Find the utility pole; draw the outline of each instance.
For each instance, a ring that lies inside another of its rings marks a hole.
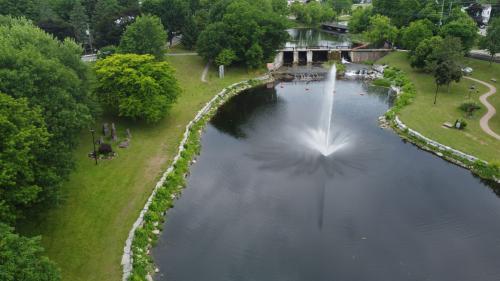
[[[453,4],[453,0],[450,0],[449,6],[449,10],[448,17],[450,17],[451,13],[452,6]]]
[[[97,165],[98,164],[97,159],[97,153],[95,143],[95,139],[94,134],[95,130],[94,129],[90,129],[91,134],[92,134],[93,150],[93,155],[95,159],[95,165]]]
[[[441,10],[441,14],[440,19],[439,26],[442,26],[442,21],[444,12],[444,8],[445,0],[443,0]]]

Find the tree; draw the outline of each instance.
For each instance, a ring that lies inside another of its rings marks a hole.
[[[272,7],[274,12],[281,15],[287,15],[289,11],[288,8],[288,4],[287,0],[271,0]]]
[[[384,43],[388,43],[392,45],[396,39],[398,34],[398,29],[390,23],[390,20],[387,16],[376,15],[370,18],[370,26],[366,32],[367,37],[373,44],[378,45],[384,45]]]
[[[168,33],[168,40],[172,45],[172,41],[176,33],[180,32],[188,20],[190,16],[190,11],[189,2],[184,0],[145,0],[142,4],[142,9],[144,13],[149,13],[158,16],[163,24]]]
[[[267,60],[273,60],[276,50],[287,40],[289,35],[285,30],[287,23],[284,17],[274,12],[272,9],[265,9],[266,3],[271,7],[268,1],[263,2],[246,0],[236,0],[231,2],[228,6],[213,5],[209,13],[210,22],[205,30],[201,32],[196,45],[199,54],[203,56],[206,60],[213,60],[225,49],[230,49],[235,53],[236,57],[235,62],[243,63],[250,67],[255,67],[254,63],[260,64]],[[220,0],[216,3],[225,3],[227,0]],[[248,59],[258,59],[254,62],[249,62]]]
[[[49,136],[46,149],[40,152],[36,159],[44,165],[37,165],[36,183],[41,189],[37,198],[37,202],[50,198],[57,193],[57,188],[73,168],[72,150],[78,142],[78,137],[82,129],[87,127],[91,121],[96,107],[89,89],[89,69],[80,59],[82,49],[71,40],[57,41],[50,35],[35,27],[27,20],[0,16],[0,82],[0,91],[16,99],[26,98],[31,108],[38,107],[44,120]]]
[[[229,49],[224,49],[218,54],[215,60],[216,64],[216,65],[220,65],[229,66],[236,58],[235,52]]]
[[[85,12],[84,8],[79,0],[76,0],[70,14],[70,23],[73,28],[74,36],[77,42],[84,43],[86,42],[88,37],[87,33],[88,27],[88,18]]]
[[[349,27],[349,31],[353,33],[359,33],[364,32],[368,29],[370,22],[370,18],[373,14],[373,11],[371,7],[365,8],[359,7],[353,11],[352,16],[349,22],[348,23]]]
[[[40,107],[30,108],[28,104],[28,100],[24,98],[16,99],[0,92],[0,134],[3,136],[0,139],[0,171],[0,204],[1,208],[0,215],[0,221],[13,223],[21,209],[28,207],[39,199],[39,194],[43,188],[40,184],[41,181],[40,176],[45,169],[43,161],[44,154],[47,153],[47,144],[49,137],[45,123],[42,117]]]
[[[164,61],[159,62],[154,60],[154,56],[148,55],[124,54],[117,54],[98,61],[95,66],[96,77],[97,83],[96,92],[100,101],[104,107],[111,111],[115,112],[120,116],[128,117],[134,119],[140,119],[150,122],[157,122],[167,114],[169,109],[176,99],[180,92],[177,82],[174,76],[174,71],[168,63]]]
[[[262,48],[257,44],[253,44],[250,49],[249,48],[245,54],[246,63],[249,68],[254,69],[258,68],[263,62],[264,55],[263,52]]]
[[[415,49],[410,55],[410,63],[412,67],[422,69],[426,67],[428,60],[428,58],[435,49],[442,44],[443,38],[439,36],[435,36],[430,38],[422,40]]]
[[[320,22],[329,21],[335,18],[336,14],[331,6],[314,1],[307,4],[303,4],[298,2],[293,3],[291,7],[291,12],[296,15],[296,20],[302,23],[309,25],[318,25]]]
[[[475,23],[471,18],[466,15],[467,17],[452,21],[446,24],[441,28],[440,33],[441,37],[451,36],[459,38],[461,40],[462,46],[465,52],[470,51],[475,44],[477,39],[478,34],[477,31],[477,27]]]
[[[200,30],[196,23],[196,19],[194,16],[190,16],[192,17],[189,17],[185,25],[183,26],[182,31],[182,43],[185,48],[190,49],[194,49],[196,45],[200,31]]]
[[[401,43],[404,48],[409,49],[412,53],[418,46],[418,44],[424,40],[429,38],[433,36],[432,25],[433,25],[429,20],[425,19],[426,20],[419,20],[411,22],[409,26],[401,30]]]
[[[328,0],[329,6],[333,8],[334,11],[338,14],[339,14],[346,13],[344,14],[350,13],[352,5],[352,0]]]
[[[494,57],[496,53],[500,53],[500,17],[497,17],[490,21],[490,23],[487,29],[487,33],[486,36],[481,39],[480,44],[481,48],[486,49],[490,55],[491,57],[490,62],[490,66],[493,61]]]
[[[450,61],[458,63],[460,62],[464,55],[460,39],[453,37],[442,38],[438,36],[434,36],[421,42],[415,50],[410,56],[410,62],[413,67],[422,69],[428,72],[434,72],[438,64],[439,64],[445,61]]]
[[[98,0],[95,7],[95,11],[92,17],[92,24],[95,40],[95,45],[99,48],[110,45],[118,45],[121,37],[127,25],[133,22],[135,14],[132,11],[129,15],[128,11],[123,11],[116,0]]]
[[[154,55],[158,59],[162,58],[167,35],[159,18],[152,16],[146,16],[148,15],[138,17],[135,22],[127,27],[121,39],[119,48],[121,52],[125,53],[148,54]]]
[[[57,281],[61,280],[60,273],[55,264],[46,257],[42,255],[44,250],[40,245],[40,237],[30,238],[22,237],[14,233],[12,228],[0,222],[0,280],[5,281]]]
[[[443,85],[447,85],[449,90],[449,86],[452,81],[459,82],[462,76],[461,68],[454,62],[449,60],[446,60],[439,63],[434,70],[434,74],[436,86],[436,90],[434,100],[434,104],[436,104],[439,87]]]

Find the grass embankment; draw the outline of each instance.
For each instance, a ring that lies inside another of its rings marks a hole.
[[[416,86],[417,94],[413,102],[409,105],[404,107],[399,114],[402,121],[411,128],[420,132],[424,135],[441,143],[488,161],[500,161],[500,146],[498,140],[486,134],[479,126],[479,119],[486,113],[486,108],[482,105],[480,110],[475,113],[473,117],[466,119],[463,112],[458,109],[461,104],[471,100],[479,104],[479,96],[487,92],[487,88],[472,81],[464,79],[459,83],[452,83],[449,94],[444,86],[438,93],[437,105],[433,105],[435,85],[433,76],[412,69],[407,58],[407,53],[395,52],[378,61],[377,63],[385,63],[403,70]],[[466,58],[466,65],[471,66],[474,70],[472,77],[482,80],[497,86],[497,84],[490,82],[491,78],[500,79],[500,64],[494,64],[490,67],[488,62]],[[441,126],[445,122],[453,122],[459,118],[464,118],[468,124],[465,130],[446,129]],[[500,117],[497,113],[490,122],[490,126],[495,132],[500,132]],[[500,97],[498,93],[488,100],[500,111]],[[469,88],[473,83],[479,91],[479,95],[475,93],[469,100]]]
[[[64,281],[88,281],[121,280],[121,258],[125,241],[130,229],[164,169],[168,166],[176,152],[186,125],[203,105],[226,86],[256,76],[239,69],[228,70],[224,79],[218,79],[216,69],[211,69],[208,76],[208,83],[202,83],[200,79],[205,63],[198,56],[179,56],[166,59],[175,67],[183,92],[167,118],[154,125],[150,125],[113,118],[104,118],[105,123],[115,122],[119,134],[123,137],[125,128],[130,128],[133,137],[129,148],[117,151],[119,156],[112,160],[102,161],[97,166],[86,156],[92,149],[91,137],[88,131],[82,132],[80,145],[74,154],[76,161],[76,169],[62,188],[63,202],[57,207],[53,207],[20,227],[27,234],[42,235],[47,254],[52,259],[61,267]],[[95,125],[98,132],[102,121]]]

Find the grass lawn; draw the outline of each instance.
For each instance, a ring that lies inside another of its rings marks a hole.
[[[479,125],[479,121],[486,111],[484,106],[471,118],[466,119],[468,125],[466,129],[462,131],[451,129],[446,129],[441,126],[446,121],[453,123],[457,118],[464,118],[464,114],[457,108],[464,102],[469,101],[468,94],[468,89],[474,82],[463,78],[460,83],[453,83],[448,94],[445,87],[439,90],[437,104],[433,105],[435,85],[433,76],[412,69],[407,58],[407,53],[401,52],[394,52],[378,61],[377,63],[385,63],[399,68],[407,73],[417,88],[417,95],[413,103],[402,110],[400,116],[401,120],[409,126],[430,138],[447,145],[478,157],[487,161],[500,161],[500,142],[482,131]],[[491,77],[500,80],[500,64],[494,64],[490,67],[488,62],[466,58],[466,64],[474,69],[472,77],[485,81],[496,86],[500,91],[500,86],[490,81]],[[500,117],[498,113],[490,122],[490,127],[496,132],[500,132]],[[471,99],[479,104],[479,96],[487,92],[487,87],[480,85],[475,85],[479,90],[479,94],[473,94]],[[500,92],[488,99],[500,112]]]
[[[130,229],[158,179],[175,154],[186,125],[206,102],[227,85],[256,76],[241,69],[229,69],[224,79],[218,79],[215,68],[211,69],[208,76],[209,83],[201,83],[200,78],[205,64],[200,57],[194,56],[168,57],[168,61],[177,69],[177,74],[183,93],[167,117],[154,126],[115,118],[104,118],[96,126],[96,130],[100,132],[102,122],[115,122],[119,136],[125,136],[125,128],[130,128],[132,136],[131,147],[123,150],[117,149],[119,156],[112,160],[102,161],[96,167],[93,161],[86,156],[92,149],[91,134],[87,131],[82,132],[80,145],[74,154],[76,161],[76,169],[62,188],[63,198],[59,206],[51,208],[26,222],[22,222],[18,228],[26,235],[43,235],[43,244],[47,251],[47,255],[61,267],[64,281],[94,281],[121,280],[121,257],[125,241]]]

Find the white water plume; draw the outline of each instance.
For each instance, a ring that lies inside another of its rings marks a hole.
[[[345,147],[348,143],[348,137],[346,136],[337,135],[333,136],[332,133],[333,127],[332,129],[333,109],[335,92],[336,76],[336,66],[333,65],[325,81],[323,94],[324,98],[319,127],[315,129],[307,129],[302,137],[302,138],[306,145],[312,149],[320,152],[324,156],[328,156]]]

